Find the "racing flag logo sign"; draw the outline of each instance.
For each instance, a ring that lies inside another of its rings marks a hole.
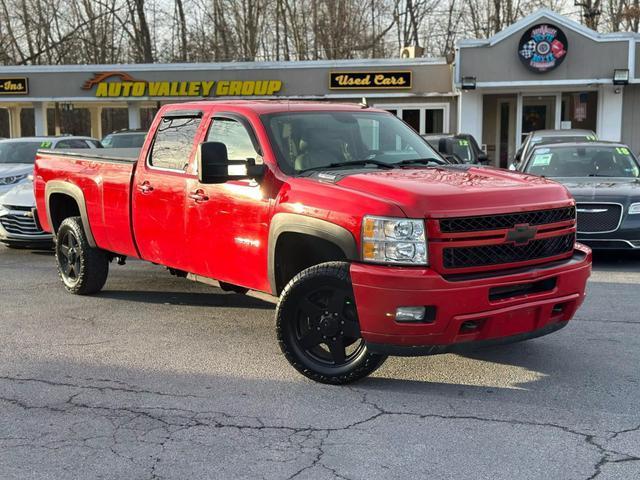
[[[566,36],[562,30],[554,26],[547,24],[538,24],[526,30],[520,40],[518,48],[518,55],[520,59],[526,67],[535,72],[540,73],[551,71],[561,64],[566,56],[568,48],[568,42]]]

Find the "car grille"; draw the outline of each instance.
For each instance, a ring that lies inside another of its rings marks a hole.
[[[34,218],[21,213],[10,213],[0,218],[0,223],[5,230],[10,234],[34,236],[42,235],[46,235],[48,234],[39,228]],[[8,206],[7,208],[12,211],[19,210],[19,211],[30,212],[30,208]]]
[[[504,229],[509,229],[519,224],[540,225],[562,222],[575,219],[575,208],[573,206],[561,208],[495,215],[464,217],[442,219],[439,221],[441,233],[454,233],[471,232]]]
[[[579,233],[603,233],[615,231],[619,226],[622,214],[622,206],[618,204],[610,204],[584,203],[577,206],[578,213],[577,226]]]
[[[506,243],[483,246],[452,248],[444,248],[443,253],[443,261],[444,267],[449,269],[460,268],[479,267],[519,262],[555,256],[571,251],[575,242],[575,233],[566,235],[534,240],[525,245],[517,245],[513,243]]]

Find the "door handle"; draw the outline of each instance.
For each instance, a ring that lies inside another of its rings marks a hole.
[[[188,197],[193,200],[197,203],[200,203],[205,202],[209,200],[209,198],[205,193],[203,190],[199,189],[198,191],[192,192],[188,194]]]
[[[137,186],[138,190],[143,194],[147,194],[153,191],[154,189],[148,181],[146,181]]]

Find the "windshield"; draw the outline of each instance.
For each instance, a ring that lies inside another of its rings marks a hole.
[[[272,144],[275,148],[280,166],[286,173],[298,173],[303,171],[327,168],[341,163],[348,168],[361,168],[365,166],[389,166],[402,162],[435,159],[442,163],[441,158],[417,133],[396,117],[390,114],[371,112],[350,111],[346,112],[290,112],[265,115],[262,117]],[[371,161],[366,165],[348,165],[349,162]]]
[[[467,139],[453,139],[453,154],[460,158],[464,163],[473,163],[474,159],[470,143]]]
[[[635,158],[627,147],[605,146],[576,146],[571,146],[551,148],[538,147],[533,153],[526,169],[526,173],[550,177],[627,177],[636,178],[640,176],[640,168]]]
[[[17,163],[32,164],[34,163],[37,150],[41,147],[41,141],[31,142],[22,141],[18,142],[4,141],[0,143],[0,164],[13,164]]]
[[[577,135],[561,136],[552,137],[550,136],[546,137],[542,137],[536,136],[532,138],[530,143],[530,147],[533,147],[539,145],[558,143],[579,143],[589,141],[596,141],[597,139],[596,135],[582,134]]]
[[[114,134],[107,135],[102,141],[103,148],[141,148],[144,142],[147,133],[142,132],[140,133]]]

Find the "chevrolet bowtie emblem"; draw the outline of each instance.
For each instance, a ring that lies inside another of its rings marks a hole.
[[[522,224],[520,225],[515,225],[512,229],[507,232],[506,238],[506,242],[511,242],[517,245],[525,245],[529,243],[535,236],[537,231],[537,227],[532,227],[528,224]]]

